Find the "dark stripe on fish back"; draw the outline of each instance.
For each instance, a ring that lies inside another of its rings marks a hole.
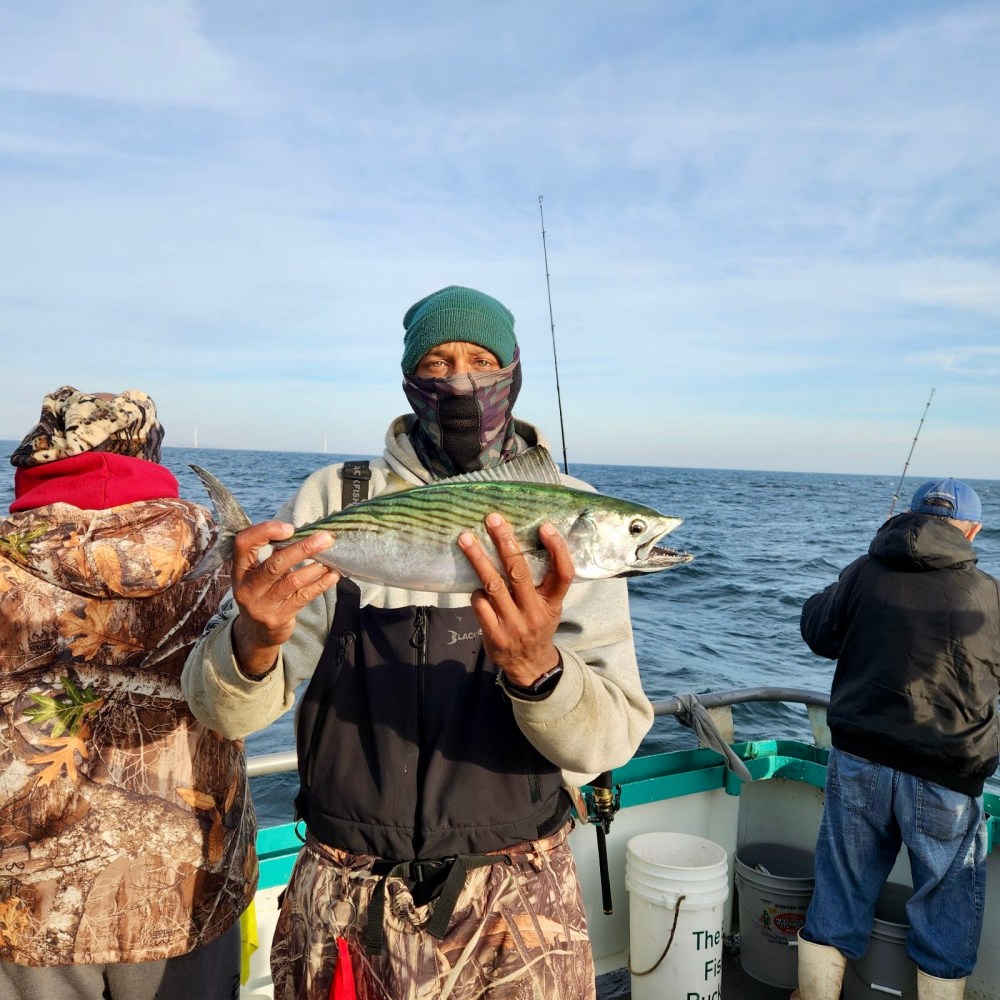
[[[560,489],[538,484],[487,482],[455,486],[423,487],[416,491],[388,495],[355,505],[309,527],[310,531],[323,528],[335,531],[364,531],[415,530],[428,535],[452,536],[456,528],[475,527],[491,510],[497,510],[518,524],[556,516],[559,512]]]

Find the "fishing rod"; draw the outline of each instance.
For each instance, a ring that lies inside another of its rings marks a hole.
[[[899,481],[894,494],[887,517],[892,517],[895,505],[900,495],[900,491],[914,450],[921,430],[932,400],[935,390],[936,389],[932,388],[916,432]]]
[[[613,914],[613,906],[606,841],[612,820],[620,807],[621,787],[613,785],[611,771],[599,775],[590,782],[592,791],[579,803],[578,810],[581,819],[595,826],[597,839],[598,858],[604,914]],[[563,457],[563,472],[568,475],[568,469],[554,326],[543,207],[543,195],[538,196],[551,332]]]
[[[544,222],[544,215],[542,207],[543,196],[539,194],[538,199],[541,221],[541,228],[545,269],[553,353],[555,370],[557,397],[563,456],[563,472],[568,475],[568,466],[560,387],[552,305],[549,268],[548,264]]]

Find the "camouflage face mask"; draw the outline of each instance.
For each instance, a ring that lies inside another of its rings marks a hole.
[[[444,378],[404,377],[403,389],[418,420],[411,433],[413,445],[422,462],[438,478],[493,467],[515,456],[519,449],[514,432],[513,407],[521,387],[520,352],[516,350],[512,364],[503,369],[480,373],[465,373]]]

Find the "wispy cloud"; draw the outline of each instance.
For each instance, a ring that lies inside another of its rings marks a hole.
[[[1000,379],[1000,347],[968,346],[960,344],[951,344],[937,351],[928,352],[920,357],[921,361],[928,365],[937,367],[941,373],[966,377],[975,381],[988,380],[995,384],[995,380]]]
[[[200,109],[231,112],[250,109],[261,94],[251,94],[239,77],[234,60],[205,37],[201,18],[194,0],[85,0],[69,5],[46,0],[7,10],[8,29],[0,34],[0,89],[79,100],[112,102],[124,105]]]

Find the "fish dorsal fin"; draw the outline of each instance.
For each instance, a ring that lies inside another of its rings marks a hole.
[[[561,486],[560,472],[549,452],[543,445],[536,445],[520,455],[495,467],[466,473],[436,481],[431,485],[438,485],[468,482],[488,482],[503,481],[530,482]]]

